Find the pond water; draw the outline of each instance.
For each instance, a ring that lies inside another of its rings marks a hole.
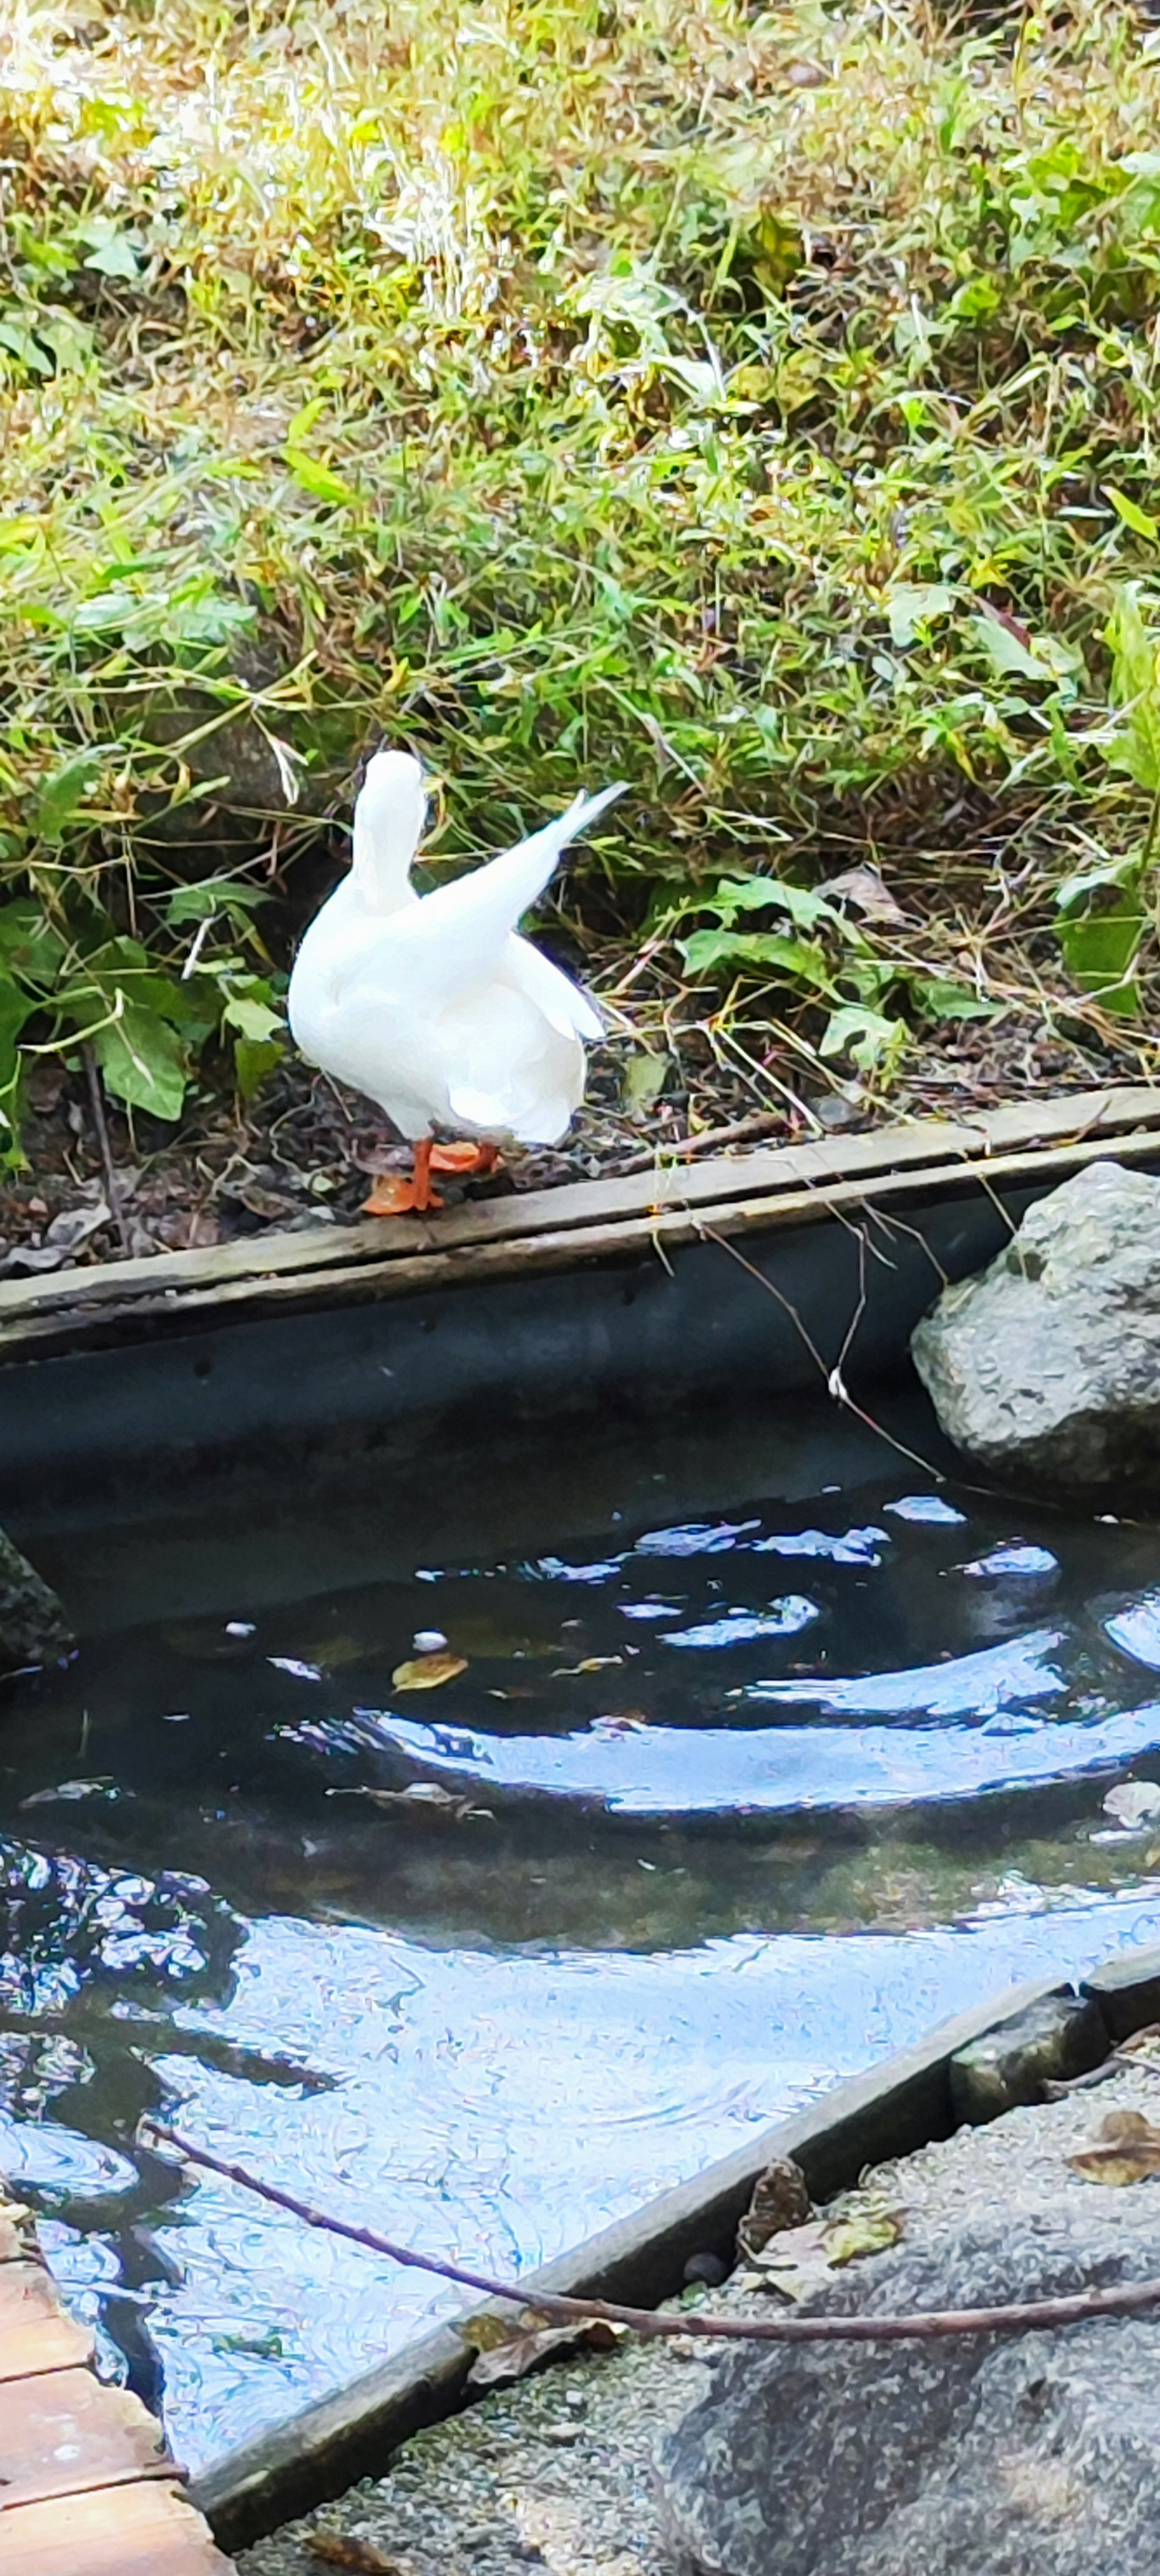
[[[1113,1783],[1160,1779],[1160,1554],[1153,1526],[1066,1520],[950,1484],[828,1417],[789,1436],[712,1426],[607,1452],[599,1474],[533,1460],[441,1502],[432,1471],[422,1506],[351,1495],[288,1523],[276,1502],[231,1532],[141,1531],[75,1565],[87,1634],[67,1667],[6,1685],[0,1746],[0,2168],[36,2202],[50,2259],[73,2304],[96,2322],[106,2364],[164,2410],[175,2452],[194,2469],[366,2367],[460,2302],[453,2290],[304,2228],[216,2179],[185,2179],[138,2141],[139,2116],[154,2112],[283,2186],[452,2260],[513,2272],[553,2256],[953,2011],[1027,1974],[1076,1972],[1116,1947],[1160,1939],[1160,1812],[1126,1832],[1103,1809]]]

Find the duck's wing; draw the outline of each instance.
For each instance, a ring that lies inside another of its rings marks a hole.
[[[563,815],[526,840],[471,873],[435,890],[390,923],[391,945],[399,962],[406,960],[421,978],[424,1000],[442,999],[502,966],[504,952],[520,919],[546,887],[566,846],[626,790],[623,781],[590,796],[578,796]],[[553,1005],[547,1014],[554,1022],[563,1007],[562,985],[570,996],[574,988],[545,961],[540,961],[552,981]]]
[[[593,1002],[554,963],[528,941],[513,934],[504,955],[504,969],[539,1010],[552,1029],[564,1037],[576,1036],[597,1043],[605,1036],[604,1024]]]

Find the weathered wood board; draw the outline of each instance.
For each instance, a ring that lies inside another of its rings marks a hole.
[[[91,2333],[66,2314],[38,2251],[29,2213],[18,2203],[5,2203],[0,2215],[0,2576],[229,2576],[230,2563],[218,2549],[203,2519],[181,2492],[179,2470],[168,2454],[161,2429],[135,2396],[96,2378]]]
[[[0,1362],[135,1338],[145,1331],[184,1331],[269,1315],[569,1268],[654,1250],[660,1256],[682,1244],[819,1221],[869,1202],[883,1207],[921,1182],[949,1185],[971,1179],[983,1190],[1049,1165],[1054,1179],[1109,1150],[1128,1160],[1160,1154],[1160,1087],[1117,1087],[983,1113],[971,1120],[918,1120],[847,1138],[658,1165],[651,1173],[463,1203],[432,1217],[372,1220],[349,1226],[259,1236],[208,1248],[0,1282]]]

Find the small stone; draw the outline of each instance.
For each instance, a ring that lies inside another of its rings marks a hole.
[[[545,2428],[544,2440],[555,2447],[569,2447],[578,2443],[581,2438],[582,2428],[578,2425],[565,2423]]]
[[[727,2266],[717,2255],[711,2252],[698,2252],[689,2257],[684,2266],[683,2279],[686,2285],[701,2284],[710,2288],[719,2287],[727,2277]]]

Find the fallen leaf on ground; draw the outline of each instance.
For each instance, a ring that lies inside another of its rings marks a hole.
[[[808,2217],[810,2206],[809,2195],[801,2169],[792,2159],[775,2159],[767,2167],[755,2184],[749,2207],[739,2226],[738,2243],[743,2254],[755,2257],[773,2235],[780,2231],[795,2228]]]
[[[907,916],[876,870],[866,865],[857,865],[825,882],[819,891],[828,897],[844,898],[866,917],[898,925],[906,922]]]
[[[629,2328],[603,2319],[581,2319],[558,2325],[540,2324],[521,2326],[484,2349],[477,2348],[477,2357],[468,2374],[469,2385],[479,2388],[516,2382],[544,2363],[583,2349],[609,2350],[627,2335]],[[462,2330],[468,2340],[475,2340],[474,2331]],[[483,2321],[472,2320],[473,2329]]]
[[[1146,2026],[1133,2034],[1120,2043],[1116,2051],[1116,2057],[1128,2057],[1149,2065],[1160,2061],[1160,2023]]]
[[[398,2562],[390,2558],[373,2543],[360,2537],[317,2531],[306,2536],[304,2547],[313,2556],[325,2563],[352,2572],[352,2576],[403,2576]]]
[[[903,2236],[903,2216],[880,2203],[868,2202],[832,2220],[815,2219],[797,2227],[779,2230],[750,2258],[756,2266],[762,2285],[797,2301],[824,2285],[835,2270],[857,2259],[887,2250]]]
[[[827,2224],[824,2228],[822,2241],[830,2265],[839,2267],[861,2257],[885,2250],[900,2240],[903,2232],[903,2221],[899,2212],[882,2207],[867,2206],[861,2210]]]
[[[1085,2179],[1112,2187],[1125,2187],[1160,2173],[1160,2131],[1140,2112],[1121,2110],[1110,2113],[1103,2122],[1094,2145],[1067,2157],[1067,2164]]]
[[[447,1651],[419,1656],[403,1662],[392,1672],[392,1683],[395,1688],[404,1691],[433,1689],[449,1681],[467,1669],[467,1659]]]

